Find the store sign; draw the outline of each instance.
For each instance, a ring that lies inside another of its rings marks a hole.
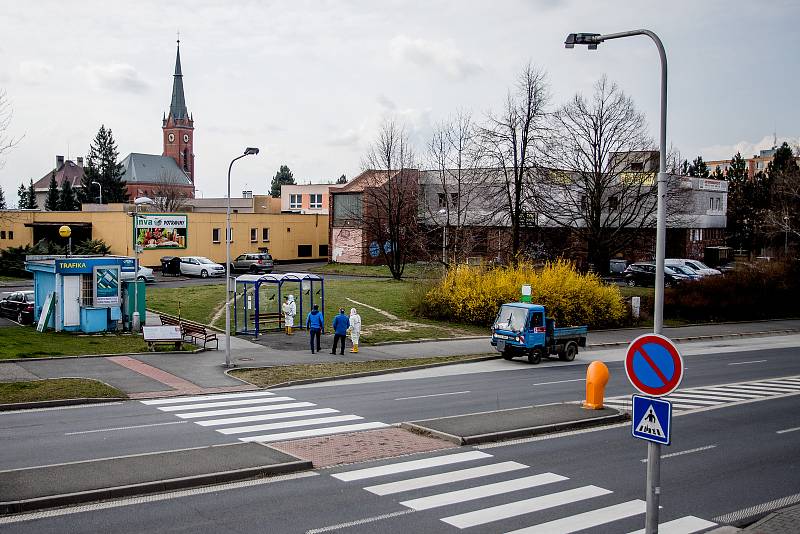
[[[94,267],[94,282],[93,286],[94,294],[94,306],[118,306],[120,302],[120,266],[104,266],[102,267]]]
[[[724,186],[725,182],[720,180],[706,179],[699,179],[699,190],[714,191],[721,192],[725,190]]]
[[[92,262],[85,260],[56,260],[55,265],[55,269],[56,273],[67,274],[89,273],[92,272]]]
[[[134,245],[147,249],[186,249],[188,223],[186,215],[160,214],[137,214],[135,218]]]

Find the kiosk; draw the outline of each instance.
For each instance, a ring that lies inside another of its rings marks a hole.
[[[133,303],[133,285],[136,281],[136,261],[133,257],[117,256],[27,256],[25,266],[26,270],[34,274],[34,317],[40,331],[49,328],[62,331],[91,333],[117,330],[130,321],[129,317],[134,310],[134,306],[139,309],[141,317],[145,317],[144,300],[144,284],[140,283],[138,290],[139,302]]]

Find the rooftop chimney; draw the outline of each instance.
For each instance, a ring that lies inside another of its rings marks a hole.
[[[76,158],[77,160],[77,164],[79,167],[83,167],[83,157],[80,157],[80,156]]]
[[[64,164],[65,159],[63,155],[56,155],[56,170],[60,169]]]

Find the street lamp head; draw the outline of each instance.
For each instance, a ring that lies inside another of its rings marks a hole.
[[[254,147],[249,147],[245,149],[244,154],[245,155],[256,155],[259,153],[259,149]]]
[[[153,204],[153,200],[147,197],[139,197],[134,200],[134,205],[138,206],[141,205]]]
[[[598,45],[601,41],[598,39],[601,34],[595,33],[570,33],[565,40],[565,48],[572,49],[576,45],[587,45],[589,50],[596,50]]]
[[[92,185],[96,185],[100,186],[101,185],[100,183],[96,181],[92,181],[91,183]]]

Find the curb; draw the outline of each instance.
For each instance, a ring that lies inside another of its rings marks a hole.
[[[118,397],[109,397],[107,398],[85,398],[63,399],[44,401],[36,401],[17,403],[0,404],[0,412],[8,411],[67,406],[90,404],[99,404],[125,401],[130,399]]]
[[[402,422],[399,427],[423,435],[431,435],[459,445],[471,445],[532,436],[569,430],[586,428],[616,423],[628,420],[630,416],[626,413],[618,410],[618,414],[589,419],[579,420],[533,427],[528,427],[482,434],[463,436],[458,436],[428,428],[412,422]]]
[[[368,344],[368,346],[375,347],[396,345],[420,343],[429,342],[450,341],[475,340],[488,339],[491,335],[485,335],[481,336],[470,336],[458,337],[436,338],[423,338],[411,340],[393,341],[388,341]]]
[[[718,340],[735,338],[752,337],[800,333],[800,329],[784,329],[782,330],[773,330],[737,333],[690,336],[679,338],[672,338],[672,341],[677,342],[698,341],[719,339]],[[630,342],[610,342],[606,343],[589,344],[586,349],[600,349],[628,345]]]
[[[431,368],[468,363],[472,363],[497,359],[502,356],[479,356],[471,359],[447,362],[424,364],[413,366],[394,368],[372,371],[368,371],[328,377],[322,377],[289,381],[267,386],[261,389],[272,389],[292,386],[318,383],[355,378],[375,376]],[[270,367],[237,367],[236,369],[232,369],[225,371],[226,376],[230,371],[244,369],[264,369]],[[240,378],[234,376],[232,377],[248,384],[253,384]]]
[[[18,363],[42,361],[83,359],[96,358],[103,358],[119,356],[128,356],[134,358],[138,356],[147,355],[163,356],[172,355],[191,355],[207,351],[204,349],[200,348],[192,351],[155,352],[119,353],[97,354],[66,356],[54,356],[35,358],[17,358],[0,360],[0,365],[6,362],[11,363]]]
[[[104,488],[82,492],[0,503],[0,514],[6,515],[16,513],[27,512],[49,508],[87,503],[95,501],[135,496],[151,493],[156,493],[231,482],[240,480],[292,473],[314,468],[312,462],[305,460],[298,461],[192,476],[129,485]]]

